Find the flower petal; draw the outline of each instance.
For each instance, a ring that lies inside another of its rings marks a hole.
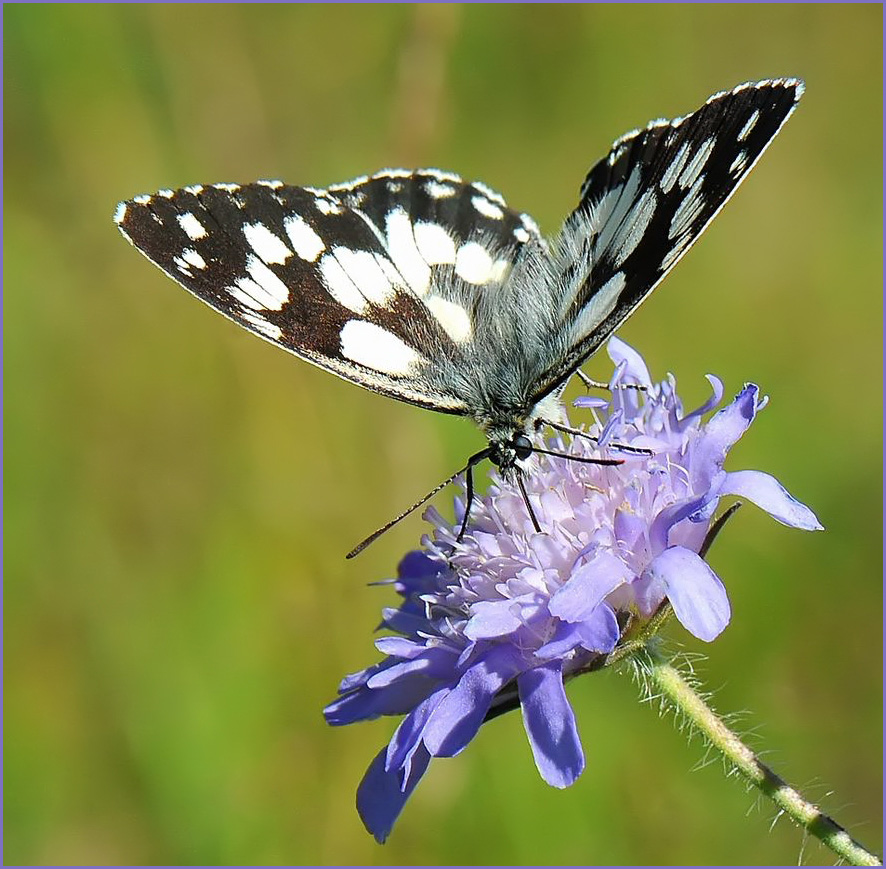
[[[625,360],[624,376],[621,380],[625,383],[634,383],[649,387],[653,384],[647,367],[641,354],[625,342],[615,336],[611,336],[607,344],[607,352],[616,366]]]
[[[432,756],[453,756],[463,750],[474,736],[482,723],[494,696],[520,669],[522,661],[516,649],[509,645],[496,645],[482,658],[467,670],[433,713],[422,738]]]
[[[471,616],[464,629],[465,636],[472,640],[484,639],[505,636],[512,633],[523,625],[520,615],[524,603],[531,603],[536,595],[521,595],[518,599],[511,598],[492,601],[478,601],[470,607]]]
[[[379,843],[384,843],[407,800],[425,772],[430,760],[430,755],[423,746],[419,746],[413,757],[409,774],[405,779],[401,770],[395,769],[385,772],[386,749],[382,749],[372,762],[357,790],[357,810],[366,828]]]
[[[714,501],[717,497],[705,491],[700,497],[689,499],[675,503],[661,510],[654,518],[649,529],[649,538],[653,553],[657,555],[667,549],[670,544],[670,532],[673,527],[705,507],[713,497]]]
[[[449,692],[451,686],[447,685],[436,691],[414,707],[401,722],[391,739],[387,748],[386,762],[385,766],[386,770],[403,767],[407,765],[423,735],[424,730],[432,714]]]
[[[685,429],[688,423],[696,417],[700,417],[707,413],[719,404],[722,399],[724,392],[724,386],[722,381],[714,375],[708,374],[706,378],[712,386],[712,395],[705,403],[693,411],[682,417],[679,421],[680,430]]]
[[[524,724],[538,770],[544,780],[553,787],[564,788],[572,785],[584,769],[585,761],[574,715],[565,693],[560,662],[552,662],[522,673],[517,680]]]
[[[573,572],[571,576],[563,586],[555,592],[550,601],[549,610],[552,615],[570,622],[584,621],[608,594],[633,576],[622,560],[606,550],[600,550],[586,563]]]
[[[664,581],[668,589],[667,595],[681,624],[695,636],[707,642],[716,638],[728,624],[731,614],[730,604],[723,584],[712,570],[695,552],[680,546],[675,546],[666,550],[654,559],[644,574],[651,579]]]
[[[763,472],[751,470],[727,472],[719,490],[720,495],[730,494],[746,498],[767,512],[778,521],[786,525],[804,530],[824,530],[822,526],[813,512],[806,506],[792,497],[773,476]]]
[[[582,636],[578,627],[583,623],[576,623],[559,620],[551,639],[535,651],[536,658],[543,660],[555,658],[562,658],[576,647],[582,644]]]
[[[702,492],[709,487],[712,479],[722,467],[729,449],[737,442],[754,420],[758,407],[759,388],[753,384],[747,384],[730,405],[722,409],[707,422],[702,431],[702,435],[695,444],[691,468],[694,492]]]
[[[574,400],[573,404],[575,407],[586,408],[603,408],[608,407],[609,403],[608,399],[602,397],[592,396],[580,396]]]
[[[579,623],[578,628],[582,646],[590,651],[609,653],[615,647],[620,635],[617,619],[611,606],[606,603],[601,603],[593,612],[589,618]]]

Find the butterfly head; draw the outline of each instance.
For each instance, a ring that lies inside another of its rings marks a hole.
[[[518,462],[529,458],[533,451],[533,446],[529,437],[521,431],[512,432],[509,437],[501,439],[490,439],[488,450],[489,459],[505,474],[512,469],[516,467]]]

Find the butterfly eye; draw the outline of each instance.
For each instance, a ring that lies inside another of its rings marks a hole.
[[[532,454],[533,450],[531,442],[527,436],[522,434],[519,434],[514,437],[512,441],[512,446],[518,459],[523,460],[527,459]]]

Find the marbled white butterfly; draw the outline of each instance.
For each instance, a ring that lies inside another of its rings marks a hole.
[[[322,189],[288,186],[279,181],[202,185],[138,196],[119,205],[114,218],[122,234],[153,262],[194,295],[245,328],[316,365],[373,391],[430,409],[472,418],[486,434],[489,445],[468,460],[465,523],[470,509],[472,467],[486,457],[520,482],[520,464],[539,448],[530,439],[543,425],[563,426],[559,399],[568,379],[646,297],[690,247],[745,177],[794,109],[804,89],[801,80],[786,78],[744,84],[713,96],[696,112],[670,121],[657,120],[616,140],[608,155],[591,168],[581,188],[579,203],[555,238],[547,243],[530,217],[508,208],[501,196],[483,184],[441,170],[387,170]],[[455,474],[408,511],[414,509],[455,478]],[[394,522],[390,523],[350,553],[355,554]]]

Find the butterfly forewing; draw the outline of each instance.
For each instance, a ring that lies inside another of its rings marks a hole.
[[[741,85],[732,91],[713,96],[698,112],[670,121],[656,121],[615,141],[608,156],[593,166],[582,185],[580,204],[567,221],[557,245],[566,261],[562,266],[567,290],[560,300],[569,349],[540,383],[540,392],[557,382],[592,353],[657,285],[695,241],[733,193],[792,112],[804,89],[796,78]]]
[[[375,391],[448,413],[471,412],[439,373],[442,364],[456,365],[474,328],[475,296],[504,281],[518,250],[538,232],[532,220],[507,208],[501,197],[481,184],[467,184],[456,175],[435,170],[387,170],[373,176],[323,189],[293,187],[277,182],[199,186],[138,197],[120,205],[115,219],[124,235],[151,260],[200,299],[254,333],[318,365]]]

